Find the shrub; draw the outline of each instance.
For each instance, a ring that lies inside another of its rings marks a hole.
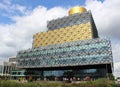
[[[0,87],[116,87],[116,85],[114,81],[103,78],[101,79],[99,79],[95,81],[86,81],[78,83],[67,83],[55,81],[45,81],[31,82],[24,83],[16,81],[10,80],[0,80]]]
[[[10,80],[12,81],[8,80],[1,80],[0,83],[0,87],[18,87],[18,85],[19,83],[15,81]]]

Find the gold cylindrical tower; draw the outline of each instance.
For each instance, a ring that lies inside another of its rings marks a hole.
[[[76,13],[80,13],[88,11],[86,9],[86,8],[79,6],[78,6],[71,8],[69,11],[69,15],[75,14]]]

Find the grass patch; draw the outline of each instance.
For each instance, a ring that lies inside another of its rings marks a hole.
[[[30,82],[23,83],[18,81],[10,80],[0,80],[0,87],[116,87],[116,85],[114,81],[103,78],[104,79],[99,79],[95,81],[89,81],[77,83],[69,83],[61,82],[57,81],[59,82],[55,81],[44,81]]]

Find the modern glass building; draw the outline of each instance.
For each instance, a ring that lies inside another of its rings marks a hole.
[[[82,80],[87,76],[88,76],[93,79],[101,78],[103,77],[107,77],[108,73],[112,73],[113,69],[113,62],[111,46],[110,40],[106,39],[103,39],[99,38],[98,34],[92,15],[90,11],[86,11],[86,9],[82,7],[75,7],[69,10],[69,16],[52,20],[47,23],[48,31],[46,32],[42,32],[36,33],[33,37],[33,47],[30,49],[19,51],[17,55],[18,67],[26,70],[25,73],[26,76],[31,76],[34,78],[38,78],[52,80],[63,80],[72,78],[76,78],[78,80]]]

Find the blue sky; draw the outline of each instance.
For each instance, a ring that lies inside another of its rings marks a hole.
[[[100,38],[102,38],[106,37],[111,40],[112,46],[112,50],[114,63],[115,75],[120,75],[120,29],[120,10],[119,12],[120,6],[120,0],[0,0],[0,46],[0,61],[8,61],[8,58],[12,56],[16,56],[17,52],[17,51],[27,49],[32,47],[33,35],[38,32],[45,31],[47,31],[47,21],[50,20],[62,17],[68,15],[68,11],[71,7],[81,5],[79,6],[83,6],[89,10],[91,10],[94,20],[96,24],[97,28]]]
[[[1,0],[1,3],[4,5],[8,5],[9,8],[11,8],[11,4],[18,5],[25,7],[26,7],[26,9],[32,10],[33,9],[40,5],[43,6],[47,7],[47,9],[48,9],[58,6],[58,7],[62,7],[66,8],[78,5],[80,6],[84,6],[85,4],[85,0],[69,0],[71,1],[65,0]],[[19,15],[21,16],[25,15],[18,10],[13,9],[16,11],[13,12],[9,11],[4,8],[2,8],[1,10],[0,8],[0,13],[3,13],[1,14],[0,15],[0,23],[5,24],[3,23],[8,24],[14,23],[13,19],[12,21],[10,17],[11,16]],[[8,16],[4,15],[6,14],[10,15]],[[12,8],[11,10],[13,10]]]
[[[13,3],[19,3],[21,5],[31,7],[31,5],[33,9],[34,8],[39,5],[41,5],[47,7],[48,9],[56,6],[60,6],[65,7],[71,5],[69,6],[80,5],[84,5],[85,1],[86,0],[68,0],[70,1],[66,0],[13,0]]]
[[[85,0],[1,0],[1,3],[4,5],[8,5],[8,7],[10,8],[12,7],[9,7],[10,6],[12,5],[10,4],[19,5],[25,7],[27,8],[25,9],[30,9],[31,10],[35,8],[40,5],[43,6],[47,7],[47,9],[48,9],[58,6],[58,7],[62,7],[66,8],[78,5],[79,6],[85,6]],[[0,11],[0,13],[3,13],[1,14],[0,15],[0,23],[10,24],[15,22],[12,20],[11,20],[10,16],[19,15],[21,16],[25,15],[18,10],[16,10],[13,12],[9,11],[4,8],[1,8]],[[102,2],[105,0],[97,0]],[[6,14],[9,15],[9,16],[4,15]]]

